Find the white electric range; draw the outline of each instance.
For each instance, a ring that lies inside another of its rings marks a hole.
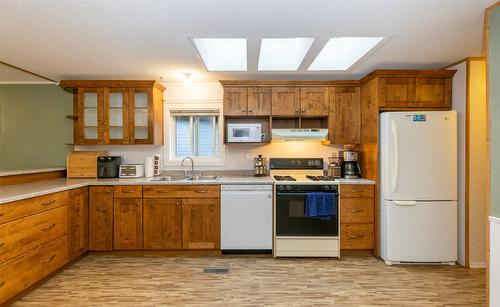
[[[274,257],[340,257],[339,227],[340,205],[338,194],[339,185],[335,178],[323,176],[323,158],[270,158],[270,174],[275,182],[274,213]],[[310,192],[331,193],[333,201],[333,215],[323,218],[306,216],[306,197]]]

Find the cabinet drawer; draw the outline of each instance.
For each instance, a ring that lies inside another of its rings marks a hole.
[[[5,204],[0,205],[0,224],[8,222],[17,219],[21,218],[57,207],[63,206],[68,204],[68,191],[63,192],[55,193],[32,198],[27,199]]]
[[[114,197],[117,198],[142,198],[142,186],[132,185],[124,185],[120,186],[115,186],[114,189]]]
[[[374,223],[374,198],[346,198],[341,200],[341,207],[340,223]]]
[[[144,186],[144,198],[182,198],[186,197],[191,198],[218,198],[220,194],[220,186],[216,185],[163,185],[159,186]]]
[[[0,263],[5,262],[17,256],[64,235],[68,233],[68,206],[63,206],[41,213],[37,214],[0,225]]]
[[[40,273],[42,278],[50,274],[58,269],[64,265],[69,261],[69,247],[68,236],[66,235],[62,237],[45,245],[40,248],[39,253]]]
[[[340,241],[341,249],[374,249],[374,224],[341,224],[341,234]]]
[[[68,262],[68,240],[67,236],[63,236],[27,253],[24,254],[4,264],[0,265],[0,304],[11,298],[62,266]]]
[[[345,185],[341,185],[340,188],[340,197],[374,197],[374,185],[356,185],[358,184],[351,185],[347,184]]]

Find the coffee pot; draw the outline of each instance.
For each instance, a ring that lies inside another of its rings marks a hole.
[[[341,178],[341,167],[343,160],[343,155],[342,151],[338,152],[334,152],[331,157],[327,158],[329,159],[329,163],[327,173],[328,176],[336,178]]]
[[[266,176],[267,174],[266,158],[262,157],[262,155],[258,155],[258,157],[255,157],[254,160],[254,175],[257,176]]]

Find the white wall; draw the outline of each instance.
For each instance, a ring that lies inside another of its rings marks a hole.
[[[124,145],[76,145],[74,150],[107,150],[110,155],[121,155],[124,163],[144,163],[144,158],[149,155],[160,154],[163,158],[168,156],[169,149],[168,130],[169,113],[168,109],[173,106],[178,107],[182,106],[191,108],[216,107],[222,108],[223,93],[223,89],[219,82],[184,84],[186,83],[163,83],[166,88],[164,93],[165,113],[165,145],[161,146],[141,145],[128,146]],[[323,145],[319,142],[277,142],[272,144],[260,145],[229,144],[224,146],[225,162],[223,165],[212,165],[196,166],[200,169],[234,170],[238,169],[245,170],[249,170],[253,169],[253,157],[261,154],[265,157],[323,157],[325,160],[331,153],[342,149],[342,146],[330,145]],[[167,164],[164,169],[181,169],[177,162]],[[251,159],[244,159],[248,155]]]
[[[489,289],[490,297],[489,306],[496,307],[500,306],[500,218],[490,217],[490,269],[489,274],[490,282]]]
[[[466,62],[461,63],[449,69],[456,69],[457,71],[453,78],[452,91],[452,109],[457,111],[457,116],[458,136],[457,140],[458,152],[458,246],[458,263],[465,266],[465,166],[466,126],[466,94],[467,82],[466,78],[467,72]]]

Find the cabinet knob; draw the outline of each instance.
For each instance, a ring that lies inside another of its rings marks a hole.
[[[141,203],[140,202],[136,202],[136,206],[140,206]]]
[[[1,281],[3,282],[0,282],[0,287],[4,286],[5,285],[5,281]]]
[[[252,109],[250,109],[247,111],[251,113],[252,111]]]
[[[5,243],[6,242],[0,242],[0,247],[2,247]]]
[[[301,111],[302,112],[304,113],[306,111],[305,108],[302,108]]]
[[[242,112],[245,113],[247,111],[243,109]]]
[[[295,111],[297,114],[299,112],[299,108],[296,108]]]

